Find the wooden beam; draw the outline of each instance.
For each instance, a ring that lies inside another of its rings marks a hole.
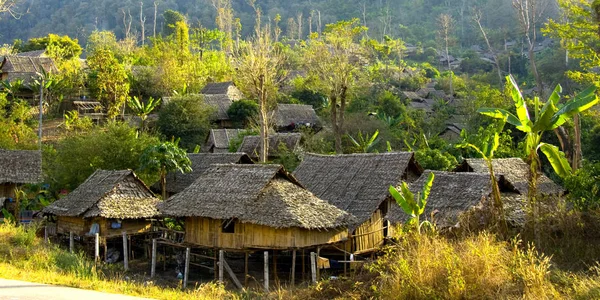
[[[224,282],[223,277],[223,273],[224,263],[223,265],[224,257],[224,252],[223,250],[219,250],[219,270],[218,268],[219,283],[223,284]]]
[[[69,247],[70,253],[73,253],[74,251],[74,236],[73,232],[70,232],[69,235]]]
[[[152,239],[152,245],[151,264],[151,278],[154,278],[155,276],[156,265],[157,257],[157,239]]]
[[[316,277],[317,279],[316,270],[316,253],[312,252],[310,253],[311,269],[311,275],[312,283],[316,283]]]
[[[183,287],[184,289],[187,288],[188,278],[189,272],[190,254],[190,247],[186,248],[185,263],[184,272]]]
[[[318,281],[320,278],[320,267],[319,269],[318,264],[320,257],[320,252],[321,248],[319,247],[317,247],[317,251],[316,256],[317,256],[316,263],[317,261],[316,275]]]
[[[268,255],[268,251],[264,251],[264,286],[265,292],[269,293],[269,272]]]
[[[127,271],[129,267],[129,259],[128,242],[126,230],[122,232],[123,240],[123,252],[124,266],[124,270]]]
[[[242,285],[232,270],[228,264],[224,259],[222,262],[222,263],[225,269],[232,279],[233,283],[235,284],[238,289],[243,289],[243,287]]]
[[[291,278],[291,286],[293,287],[295,286],[295,282],[296,264],[296,249],[293,249],[292,254],[292,261]]]

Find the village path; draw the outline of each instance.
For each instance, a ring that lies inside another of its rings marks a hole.
[[[0,300],[72,300],[76,299],[95,300],[134,300],[145,299],[135,297],[116,294],[112,294],[73,288],[21,281],[2,279],[0,279]]]

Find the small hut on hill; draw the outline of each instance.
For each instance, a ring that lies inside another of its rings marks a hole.
[[[438,136],[445,140],[451,142],[456,142],[460,141],[461,137],[461,132],[464,127],[466,127],[462,124],[456,123],[447,123],[446,127]]]
[[[243,249],[290,249],[303,248],[339,242],[345,239],[347,235],[346,225],[355,220],[349,214],[321,200],[305,189],[279,165],[215,165],[200,176],[194,183],[181,192],[159,205],[160,212],[166,216],[185,218],[185,242],[200,247],[238,250]]]
[[[201,90],[201,94],[206,95],[204,96],[211,95],[225,95],[231,101],[237,101],[242,99],[243,95],[240,90],[236,87],[234,83],[230,81],[226,82],[212,83],[207,83],[205,87]]]
[[[210,133],[204,146],[204,150],[203,151],[211,153],[225,153],[229,152],[229,146],[232,140],[235,140],[244,129],[211,129]]]
[[[188,156],[191,162],[192,172],[183,174],[179,172],[172,172],[167,174],[166,181],[167,195],[173,195],[183,191],[186,188],[192,184],[198,177],[215,164],[253,164],[252,160],[244,153],[188,153]],[[160,182],[159,182],[152,186],[152,189],[158,193],[161,192]]]
[[[276,109],[273,112],[273,119],[278,132],[292,132],[298,127],[309,127],[316,130],[321,128],[321,123],[315,111],[311,105],[293,104],[278,104]]]
[[[155,217],[159,214],[156,206],[160,200],[156,198],[146,185],[130,170],[111,171],[105,170],[97,170],[84,182],[65,197],[49,205],[42,211],[46,214],[56,216],[57,233],[68,234],[72,231],[75,235],[82,236],[91,235],[98,233],[104,239],[114,237],[120,237],[124,231],[130,235],[150,231],[151,223],[147,219]]]
[[[521,195],[526,196],[529,190],[528,179],[529,165],[520,158],[503,158],[501,159],[493,159],[492,163],[495,174],[503,175],[507,182],[515,188]],[[549,178],[543,174],[539,174],[537,189],[539,194],[549,196],[564,194],[564,189]],[[455,169],[456,172],[466,172],[489,173],[488,167],[483,159],[465,159],[460,166]]]
[[[230,107],[233,102],[227,95],[204,95],[204,101],[206,104],[215,108],[216,112],[215,120],[216,120],[219,126],[223,128],[232,126],[229,115],[228,116],[228,111]]]
[[[301,138],[301,133],[277,133],[275,134],[269,135],[269,146],[268,155],[269,159],[271,159],[279,157],[281,147],[285,146],[288,151],[295,152],[298,150]],[[248,154],[252,159],[257,160],[260,155],[260,136],[245,136],[241,144],[238,149],[238,152],[243,152]]]
[[[38,183],[42,181],[42,157],[40,151],[20,150],[0,150],[0,209],[5,208],[11,213],[15,213],[15,202],[8,202],[15,197],[15,189],[24,184]]]
[[[310,191],[320,198],[353,215],[357,218],[357,222],[350,227],[351,243],[345,247],[356,254],[374,251],[384,243],[384,239],[387,235],[388,224],[383,220],[389,209],[389,185],[398,185],[403,181],[411,182],[417,179],[424,170],[416,163],[413,153],[405,152],[398,153],[337,155],[333,156],[310,154],[304,155],[304,159],[294,172],[294,176]]]
[[[445,229],[458,226],[461,221],[467,224],[478,223],[486,220],[479,217],[485,216],[484,206],[493,201],[491,184],[489,174],[481,173],[461,173],[426,170],[419,179],[409,185],[409,189],[414,193],[420,192],[430,173],[433,172],[435,176],[422,220],[426,219],[436,224],[439,229]],[[407,222],[409,217],[392,198],[393,204],[386,218],[394,224]],[[509,197],[517,193],[508,185],[504,184],[504,179],[500,175],[499,182],[502,197]],[[508,210],[507,220],[515,220],[522,217],[522,210]],[[506,203],[506,209],[515,207]],[[470,218],[474,220],[465,219]]]
[[[37,73],[44,71],[50,73],[57,73],[58,69],[51,58],[47,57],[19,56],[5,56],[0,67],[0,79],[3,81],[9,81],[11,82],[17,79],[21,79],[25,82],[28,83],[37,77]]]

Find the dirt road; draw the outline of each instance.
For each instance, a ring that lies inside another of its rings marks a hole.
[[[138,300],[143,298],[114,294],[79,289],[35,283],[12,280],[0,279],[0,300],[72,300],[76,299],[93,300]]]

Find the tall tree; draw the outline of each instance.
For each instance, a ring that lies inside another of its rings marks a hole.
[[[269,111],[275,99],[278,87],[286,75],[285,64],[286,58],[282,52],[272,43],[271,33],[267,27],[262,27],[261,22],[261,10],[253,5],[257,16],[256,21],[255,36],[248,42],[246,46],[240,49],[240,53],[236,58],[237,71],[236,78],[238,83],[245,94],[250,97],[258,100],[259,108],[261,145],[260,162],[267,162],[268,154]]]
[[[179,12],[172,10],[168,10],[163,13],[164,21],[162,32],[164,37],[167,37],[173,35],[176,31],[176,26],[177,22],[185,22],[185,17]]]
[[[337,153],[342,153],[342,141],[345,111],[350,91],[355,85],[358,74],[361,68],[359,63],[361,48],[356,42],[357,38],[368,29],[360,24],[359,18],[327,25],[321,37],[312,38],[304,54],[305,64],[310,76],[315,78],[313,89],[328,95],[331,112],[331,118],[335,139],[335,148]]]
[[[438,38],[442,41],[444,49],[446,62],[447,62],[447,66],[450,76],[449,85],[450,91],[451,96],[454,94],[453,83],[453,74],[450,63],[449,48],[451,41],[451,33],[453,25],[453,20],[451,15],[447,14],[441,14],[437,20],[439,28],[438,33]]]
[[[160,177],[162,196],[163,200],[166,200],[167,196],[166,191],[166,176],[169,172],[178,171],[182,173],[187,173],[192,171],[191,162],[185,151],[177,146],[177,142],[166,142],[146,148],[140,157],[141,170],[154,173],[158,173]]]
[[[112,51],[105,49],[100,49],[90,54],[87,61],[91,70],[90,77],[91,84],[96,96],[107,108],[107,116],[113,120],[121,111],[129,93],[129,81],[124,67],[115,57]]]
[[[221,45],[223,50],[225,50],[231,53],[232,51],[232,44],[233,38],[232,38],[234,23],[234,12],[231,4],[231,0],[210,0],[217,13],[215,22],[219,30],[225,33],[226,37],[224,41],[224,45]]]

